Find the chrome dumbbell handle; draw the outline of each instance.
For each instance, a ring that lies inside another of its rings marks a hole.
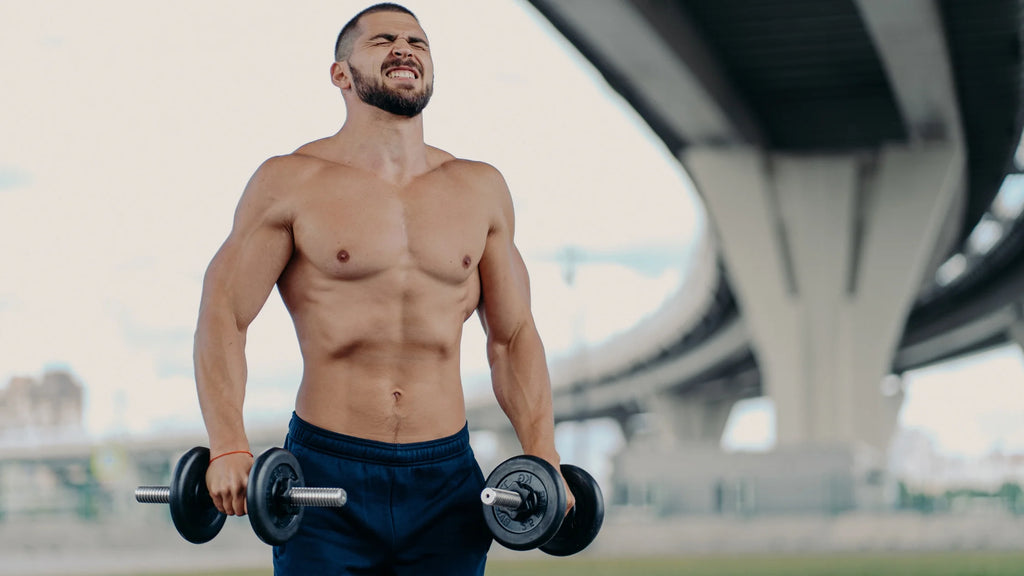
[[[290,505],[308,507],[344,507],[347,501],[347,494],[345,490],[341,488],[317,487],[294,487],[286,491],[284,495],[285,501]]]
[[[135,498],[138,503],[166,504],[170,502],[170,487],[166,486],[139,486],[135,491]]]
[[[285,502],[293,506],[316,507],[343,507],[347,501],[347,495],[344,489],[338,488],[304,487],[292,487],[284,494]],[[170,486],[140,486],[135,491],[135,498],[137,502],[143,503],[166,504],[170,502]]]
[[[518,492],[492,488],[485,488],[481,493],[481,500],[483,504],[500,508],[517,509],[521,507],[523,503],[523,499]]]

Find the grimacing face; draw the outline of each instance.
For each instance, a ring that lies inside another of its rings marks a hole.
[[[348,61],[354,90],[362,101],[390,113],[407,117],[413,117],[421,113],[431,98],[433,90],[433,70],[429,47],[426,36],[414,18],[406,14],[394,12],[383,12],[365,15],[359,22],[360,33],[354,44],[352,54]]]

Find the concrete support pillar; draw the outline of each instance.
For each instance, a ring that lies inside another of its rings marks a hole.
[[[724,429],[733,406],[741,397],[727,397],[697,393],[683,394],[666,391],[657,394],[649,400],[648,409],[656,418],[657,442],[661,448],[672,449],[697,444],[719,447]]]
[[[642,414],[626,413],[624,412],[614,417],[615,422],[618,424],[624,443],[628,446],[641,430],[642,424],[641,420],[644,416]]]
[[[766,391],[776,403],[779,445],[863,442],[884,450],[892,433],[901,398],[881,395],[880,380],[887,374],[906,319],[951,206],[963,189],[964,155],[959,145],[941,143],[907,147],[887,146],[872,154],[796,155],[767,153],[753,149],[689,148],[681,158],[702,195],[715,225],[725,265],[753,339]]]
[[[1018,305],[1018,317],[1016,321],[1011,324],[1008,330],[1008,335],[1024,352],[1024,310],[1020,310]]]

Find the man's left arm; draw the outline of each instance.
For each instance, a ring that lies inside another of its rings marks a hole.
[[[559,470],[560,457],[555,447],[551,386],[544,348],[531,311],[529,278],[524,262],[514,243],[514,213],[511,197],[503,178],[495,169],[487,179],[495,199],[495,214],[479,266],[481,286],[480,318],[487,336],[487,350],[494,392],[500,406],[510,420],[525,453],[542,458]],[[567,488],[568,506],[573,507],[575,500]]]

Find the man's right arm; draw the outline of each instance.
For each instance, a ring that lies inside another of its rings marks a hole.
[[[231,232],[210,263],[205,276],[194,345],[194,362],[198,396],[210,443],[211,456],[249,449],[242,416],[247,369],[244,353],[247,329],[266,301],[274,285],[290,259],[293,249],[291,229],[292,216],[285,194],[290,187],[284,183],[289,160],[285,158],[273,158],[264,163],[251,178],[237,207]],[[219,459],[211,464],[207,474],[207,484],[215,505],[224,513],[238,515],[245,514],[245,492],[251,460],[247,454],[234,454]]]

